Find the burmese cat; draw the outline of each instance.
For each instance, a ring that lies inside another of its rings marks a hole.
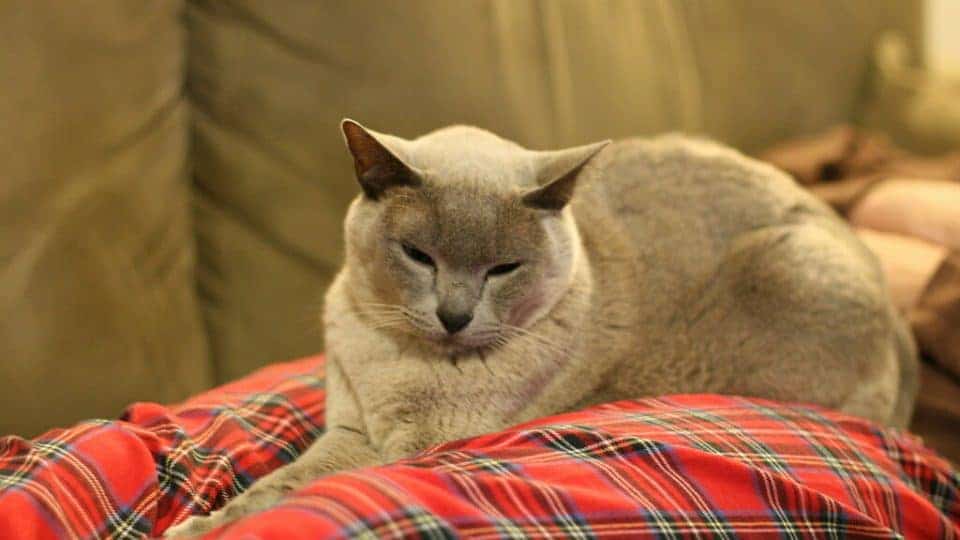
[[[917,385],[914,343],[889,301],[877,263],[839,218],[777,170],[714,143],[675,136],[590,145],[552,152],[531,151],[475,127],[449,127],[412,140],[376,133],[348,120],[341,124],[363,193],[352,202],[345,224],[346,261],[326,296],[327,390],[327,432],[297,461],[268,475],[211,517],[191,519],[171,533],[196,533],[273,504],[281,494],[325,473],[407,457],[431,444],[501,429],[527,420],[613,400],[673,393],[725,393],[821,404],[895,426],[907,425]]]

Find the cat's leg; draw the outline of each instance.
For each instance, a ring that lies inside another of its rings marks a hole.
[[[813,402],[886,424],[903,424],[909,415],[915,388],[915,348],[893,308],[876,260],[840,221],[812,216],[811,221],[755,230],[737,239],[721,267],[718,281],[724,294],[731,296],[720,304],[731,307],[718,313],[712,323],[715,327],[697,334],[714,336],[713,347],[702,356],[723,358],[724,363],[736,366],[741,376],[732,378],[728,392],[792,401]]]
[[[364,434],[349,428],[334,426],[317,440],[303,455],[293,462],[270,473],[257,481],[246,491],[229,502],[221,509],[206,516],[196,516],[166,531],[165,536],[193,536],[202,534],[246,515],[266,509],[278,502],[284,494],[298,488],[323,475],[346,469],[361,467],[379,463],[380,457]]]
[[[321,476],[342,470],[378,464],[382,462],[382,456],[371,443],[360,414],[360,407],[352,390],[341,369],[336,355],[328,350],[326,366],[326,409],[327,431],[293,462],[270,473],[257,481],[246,491],[229,502],[221,509],[206,516],[195,516],[167,531],[165,536],[198,535],[250,514],[266,509],[278,502],[285,493],[296,489]]]

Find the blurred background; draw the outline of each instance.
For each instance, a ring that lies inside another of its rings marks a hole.
[[[960,3],[953,0],[929,0],[926,7],[926,15],[925,20],[928,31],[926,40],[928,44],[927,53],[930,68],[936,71],[960,73],[960,32],[956,32],[956,26],[960,21]]]
[[[323,350],[318,314],[323,291],[340,265],[341,216],[357,191],[338,129],[339,119],[351,116],[374,129],[411,137],[451,123],[473,123],[536,149],[678,130],[703,133],[751,153],[844,124],[882,132],[906,152],[935,155],[960,145],[960,90],[952,73],[960,68],[960,2],[946,0],[812,0],[806,1],[696,0],[355,0],[350,2],[289,0],[0,0],[0,403],[0,432],[27,435],[89,417],[116,417],[130,401],[171,402],[264,365]]]

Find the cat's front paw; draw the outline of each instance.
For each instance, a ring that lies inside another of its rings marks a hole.
[[[179,524],[169,529],[164,533],[164,537],[182,537],[187,538],[199,536],[251,514],[267,509],[277,503],[286,490],[284,485],[273,486],[268,483],[261,483],[227,503],[224,507],[206,516],[194,516]]]
[[[164,534],[164,538],[192,538],[200,536],[215,529],[229,522],[222,516],[222,512],[216,512],[207,516],[194,516],[189,518],[185,521],[166,530]]]

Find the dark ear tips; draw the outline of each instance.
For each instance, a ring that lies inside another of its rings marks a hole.
[[[348,149],[356,160],[368,162],[372,159],[382,146],[367,129],[357,122],[347,118],[341,121],[341,131]]]
[[[349,148],[351,141],[361,138],[366,131],[360,123],[348,118],[343,118],[340,123],[341,132]]]
[[[531,208],[550,211],[557,211],[561,210],[568,204],[572,197],[574,189],[576,175],[579,171],[579,168],[569,175],[556,180],[547,185],[527,193],[522,198],[523,204]]]
[[[377,200],[387,189],[400,186],[416,186],[420,184],[419,178],[413,169],[408,166],[379,140],[381,136],[365,128],[357,122],[345,117],[341,122],[341,130],[347,147],[354,159],[356,177],[365,195],[372,200]]]
[[[604,148],[611,143],[610,139],[594,144],[547,153],[544,158],[545,162],[541,174],[547,182],[523,195],[522,201],[526,206],[537,209],[551,211],[560,211],[569,203],[573,196],[577,181],[584,167]]]

